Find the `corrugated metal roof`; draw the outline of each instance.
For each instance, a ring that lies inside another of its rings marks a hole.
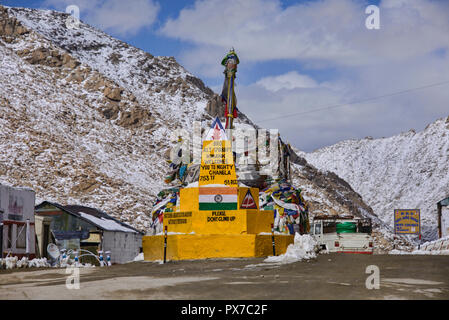
[[[35,209],[39,209],[39,208],[49,204],[63,211],[75,216],[96,226],[100,229],[110,231],[130,232],[143,233],[138,230],[116,219],[104,212],[98,209],[84,206],[75,205],[71,205],[63,206],[57,203],[45,201],[35,207]]]
[[[449,197],[446,198],[438,202],[438,204],[440,204],[442,206],[449,206]]]

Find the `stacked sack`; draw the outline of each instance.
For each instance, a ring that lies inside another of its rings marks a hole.
[[[164,212],[172,212],[176,211],[176,207],[179,207],[179,188],[169,188],[171,189],[166,189],[162,191],[157,195],[157,199],[153,205],[153,209],[151,214],[152,216],[152,222],[150,226],[150,234],[153,235],[163,232],[163,216]]]
[[[308,233],[310,229],[309,221],[308,208],[307,204],[302,197],[300,189],[296,189],[284,179],[282,179],[270,185],[266,188],[260,191],[259,198],[260,206],[261,210],[274,210],[274,231],[283,234],[295,234],[295,232],[299,232],[301,234]]]

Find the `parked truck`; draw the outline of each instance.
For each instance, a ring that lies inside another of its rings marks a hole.
[[[328,252],[349,253],[373,254],[373,238],[371,234],[372,228],[371,219],[367,218],[355,218],[351,216],[319,216],[314,218],[311,227],[311,235],[314,237],[318,244],[319,250],[327,250]]]

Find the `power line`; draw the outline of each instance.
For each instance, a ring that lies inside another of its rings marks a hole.
[[[256,123],[270,121],[284,118],[311,113],[342,107],[346,106],[365,102],[379,99],[393,96],[415,91],[429,88],[439,86],[446,84],[449,84],[449,80],[442,82],[436,83],[424,86],[412,88],[383,95],[354,101],[342,104],[338,104],[320,107],[317,109],[306,111],[288,114],[277,117],[265,119],[263,120],[255,121]]]

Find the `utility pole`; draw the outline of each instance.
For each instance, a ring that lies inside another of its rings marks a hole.
[[[237,65],[239,64],[239,59],[233,47],[229,52],[223,59],[221,63],[225,68],[224,73],[225,77],[224,82],[222,93],[222,98],[226,103],[225,113],[226,123],[225,129],[227,130],[228,138],[232,143],[232,136],[233,122],[237,115],[237,103],[235,93],[235,81],[237,69]]]

